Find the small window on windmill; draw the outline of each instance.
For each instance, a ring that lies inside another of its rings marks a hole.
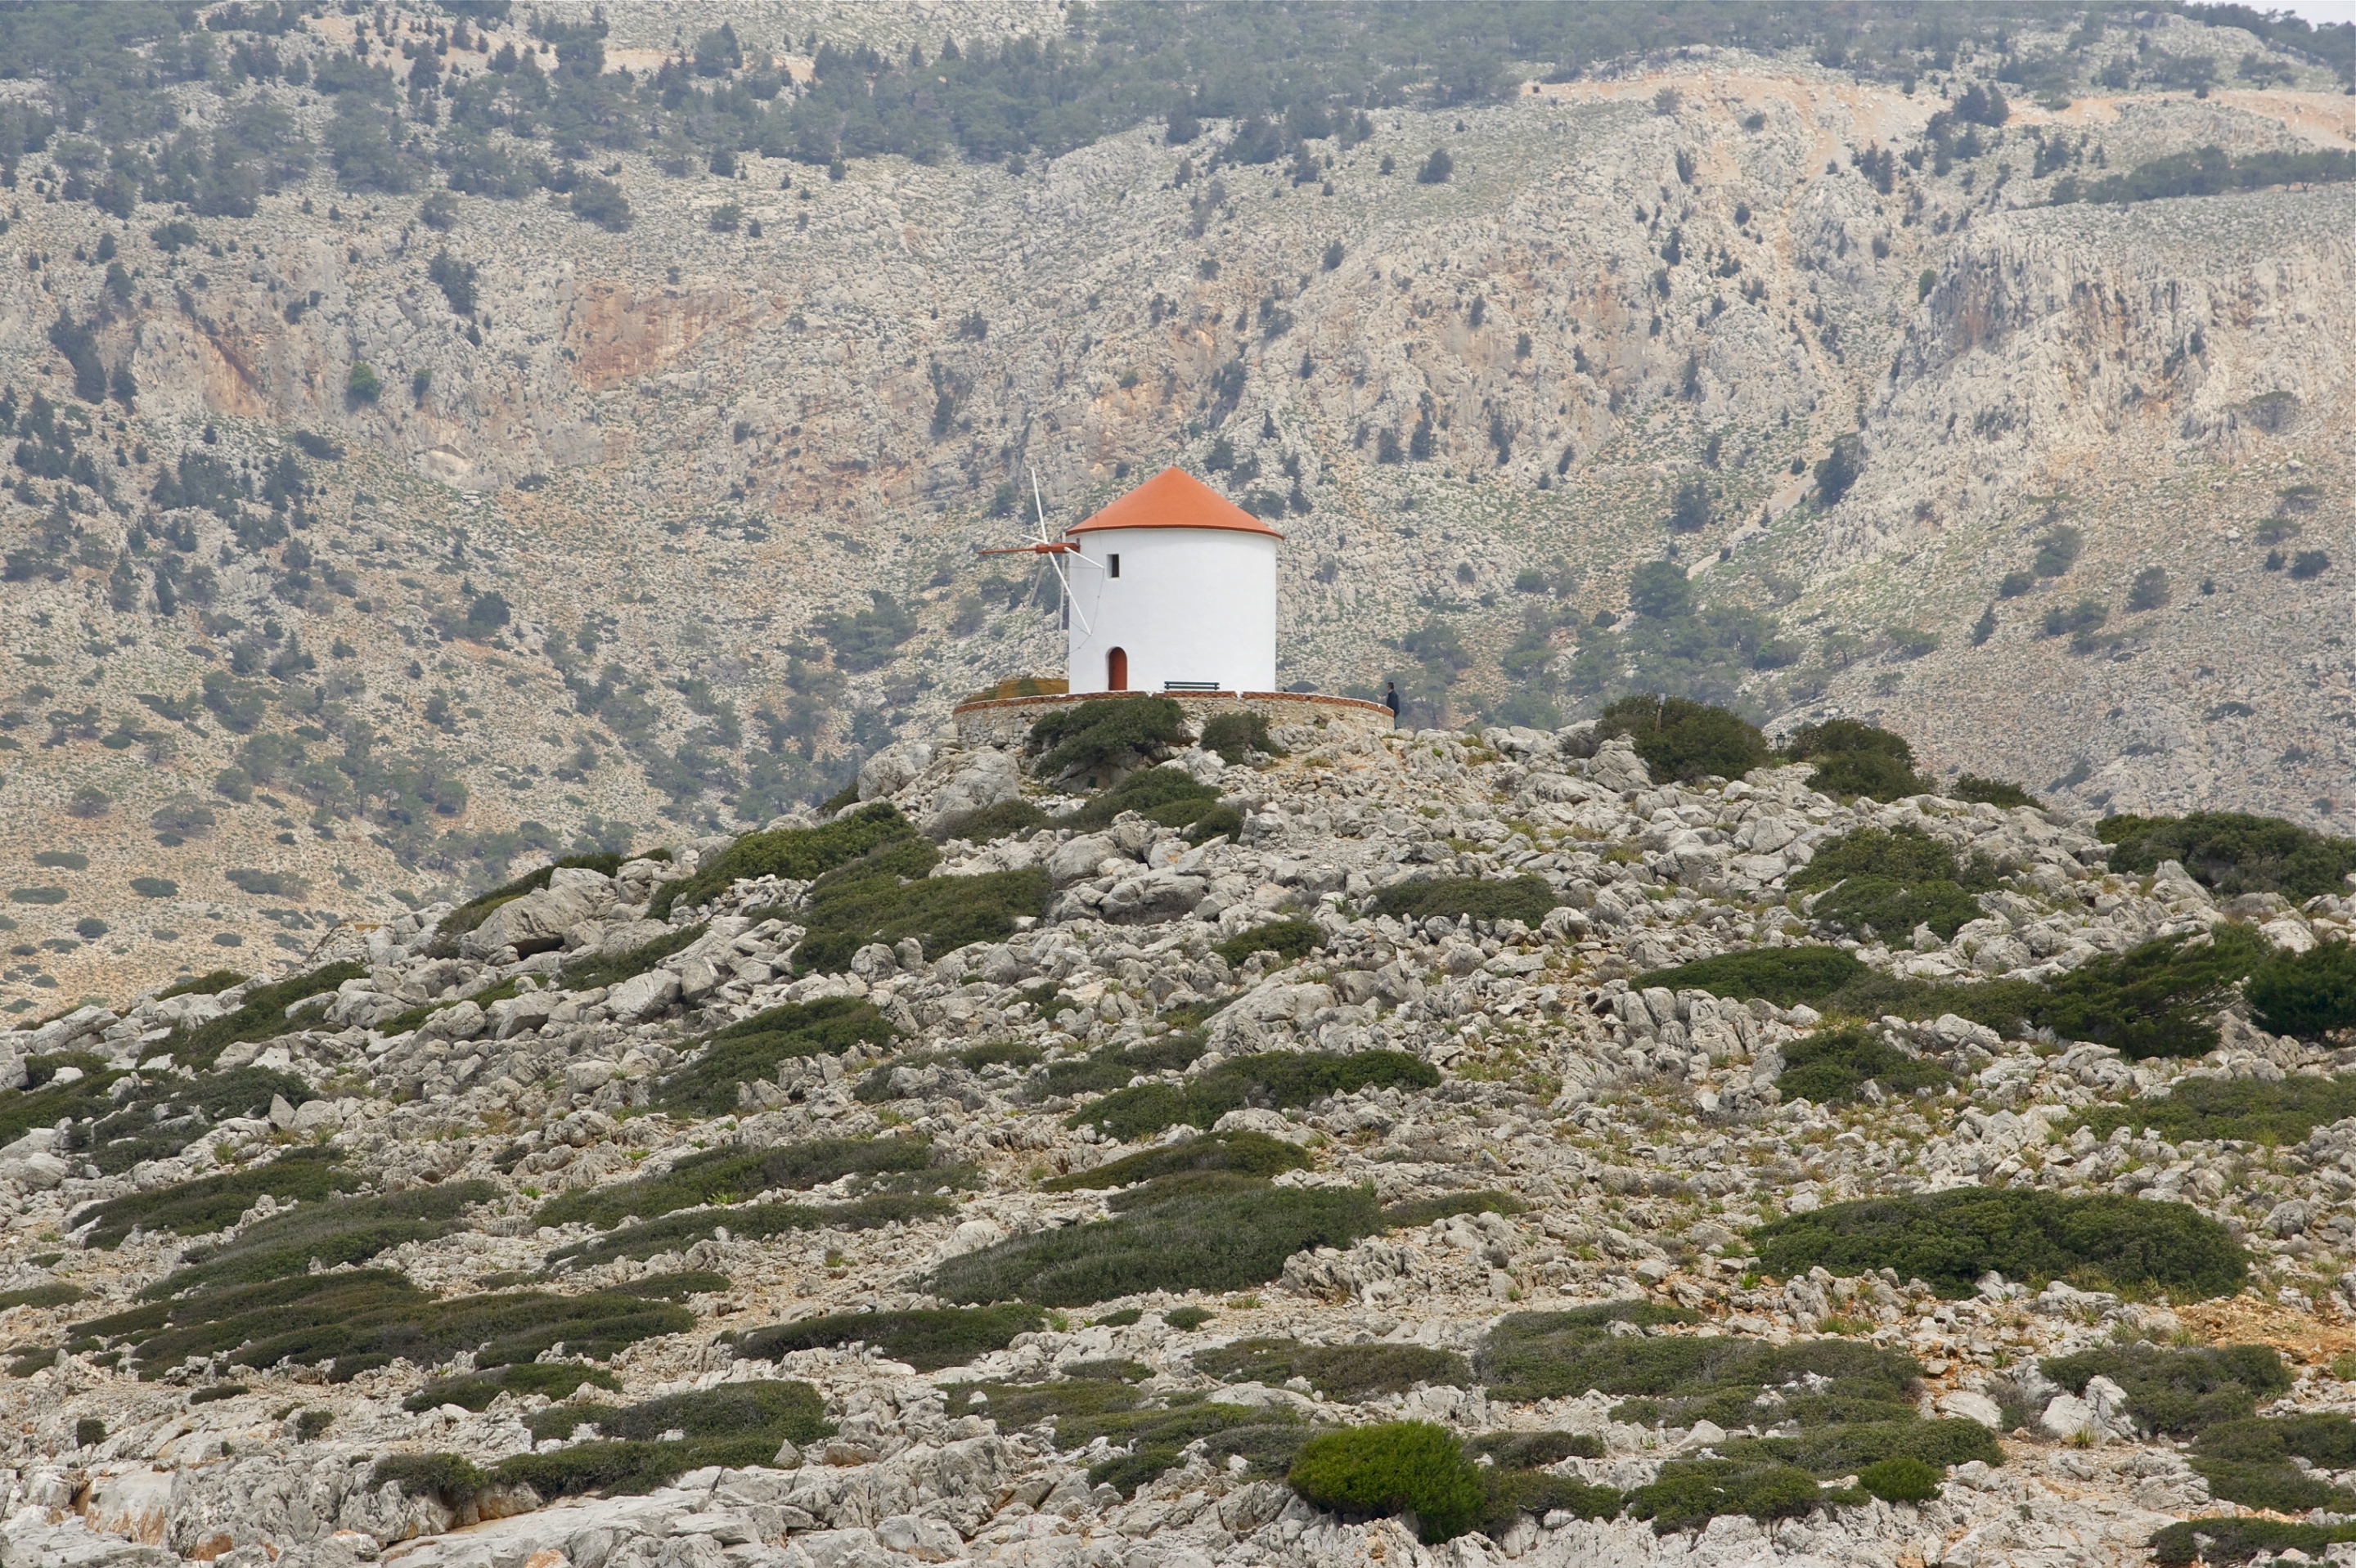
[[[1119,554],[1111,552],[1108,556],[1108,574],[1110,578],[1119,579],[1121,574],[1121,562]]]

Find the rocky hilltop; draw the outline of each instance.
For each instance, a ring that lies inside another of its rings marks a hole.
[[[1130,698],[1000,745],[940,736],[882,749],[832,811],[561,863],[466,902],[339,925],[291,979],[213,976],[0,1036],[8,1430],[0,1539],[10,1564],[941,1563],[2233,1563],[2351,1535],[2356,1208],[2347,846],[2281,824],[2181,851],[2057,809],[1836,790],[1858,770],[1912,760],[1888,732],[1833,725],[1734,779],[1711,765],[1764,749],[1730,714],[1662,705],[1557,730],[1405,731],[1179,719],[1173,703]]]
[[[382,920],[568,851],[730,830],[834,794],[860,760],[1001,677],[1055,669],[1053,591],[969,553],[1023,532],[1031,474],[1062,525],[1164,464],[1183,463],[1282,526],[1285,681],[1367,694],[1398,678],[1419,722],[1558,724],[1625,690],[1676,690],[1778,721],[1875,714],[1915,736],[1933,770],[2008,775],[2090,810],[2243,805],[2322,824],[2345,779],[2348,365],[2350,102],[2321,36],[2158,11],[2127,21],[2036,14],[2008,32],[1741,40],[1528,63],[1438,86],[1403,67],[1270,121],[1239,106],[986,132],[825,119],[844,81],[1002,69],[1054,16],[1041,7],[750,7],[691,38],[669,9],[214,7],[193,33],[166,8],[111,7],[118,32],[16,33],[0,372],[16,470],[0,513],[10,666],[0,677],[9,1007],[37,1019],[123,983],[305,961],[338,919]]]

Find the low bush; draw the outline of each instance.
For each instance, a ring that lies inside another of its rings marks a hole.
[[[858,997],[836,997],[801,1004],[783,1003],[706,1036],[701,1052],[656,1082],[650,1102],[672,1112],[704,1117],[724,1115],[737,1107],[739,1085],[771,1077],[785,1060],[842,1054],[854,1045],[884,1046],[898,1036],[896,1028],[869,1002]]]
[[[188,1397],[188,1403],[193,1406],[218,1402],[240,1396],[250,1392],[249,1385],[230,1382],[214,1385],[195,1391]]]
[[[1762,998],[1779,1007],[1820,1004],[1845,987],[1871,973],[1850,951],[1826,944],[1738,951],[1646,973],[1641,984],[1680,991],[1697,988],[1725,999]]]
[[[1419,1059],[1396,1051],[1373,1051],[1353,1053],[1270,1051],[1238,1058],[1177,1085],[1151,1083],[1119,1090],[1071,1115],[1067,1125],[1091,1125],[1124,1142],[1135,1142],[1182,1123],[1207,1128],[1229,1111],[1249,1106],[1280,1109],[1305,1106],[1332,1094],[1353,1093],[1369,1087],[1433,1088],[1440,1082],[1438,1071]]]
[[[1405,920],[1425,920],[1438,915],[1458,920],[1518,920],[1534,929],[1558,901],[1551,887],[1540,877],[1524,876],[1504,880],[1472,879],[1413,879],[1379,890],[1373,901],[1376,912]]]
[[[863,1342],[892,1358],[926,1372],[965,1364],[978,1356],[1006,1348],[1016,1336],[1043,1328],[1046,1318],[1038,1307],[1022,1305],[997,1305],[984,1307],[831,1314],[745,1332],[738,1337],[734,1349],[738,1358],[774,1360],[790,1352]]]
[[[1048,711],[1033,724],[1026,749],[1040,759],[1035,771],[1043,778],[1104,770],[1129,758],[1177,743],[1184,735],[1185,719],[1181,704],[1171,699],[1141,694],[1133,697],[1098,699]]]
[[[2117,955],[2100,955],[2051,982],[2029,1011],[2029,1021],[2063,1038],[2111,1046],[2130,1058],[2195,1057],[2215,1049],[2219,1037],[2214,1016],[2235,997],[2234,984],[2266,961],[2272,952],[2263,939],[2244,926],[2229,923],[2213,926],[2205,937],[2179,936],[2156,939]]]
[[[134,1230],[189,1236],[222,1230],[234,1223],[262,1195],[284,1200],[315,1201],[351,1190],[362,1182],[361,1173],[343,1165],[341,1151],[323,1148],[300,1148],[288,1151],[274,1160],[91,1205],[73,1211],[69,1222],[74,1229],[94,1224],[84,1244],[106,1250],[117,1246]]]
[[[526,1418],[536,1439],[568,1435],[575,1424],[594,1424],[609,1440],[577,1444],[550,1452],[516,1454],[486,1472],[453,1455],[398,1456],[378,1461],[373,1480],[393,1481],[409,1495],[435,1497],[455,1509],[494,1486],[529,1487],[543,1499],[591,1492],[622,1495],[648,1493],[689,1470],[707,1467],[740,1467],[768,1463],[785,1441],[805,1444],[833,1434],[816,1390],[805,1383],[779,1380],[734,1382],[622,1407],[573,1404],[552,1406]]]
[[[1183,1332],[1189,1332],[1198,1328],[1215,1315],[1209,1310],[1196,1306],[1188,1305],[1164,1310],[1161,1315],[1165,1324]]]
[[[1318,1435],[1301,1446],[1286,1477],[1293,1490],[1312,1505],[1357,1517],[1378,1517],[1411,1511],[1416,1516],[1419,1538],[1428,1545],[1446,1541],[1472,1530],[1483,1511],[1484,1497],[1481,1468],[1466,1457],[1454,1435],[1431,1423],[1400,1422],[1349,1428]]]
[[[686,949],[704,935],[709,924],[701,923],[674,929],[644,944],[616,955],[598,955],[578,957],[564,965],[556,981],[562,988],[577,991],[611,987],[658,966],[662,960]],[[391,1023],[380,1027],[381,1032],[391,1032]]]
[[[1736,778],[1771,760],[1771,750],[1758,729],[1728,710],[1678,698],[1640,694],[1617,700],[1601,710],[1598,739],[1629,736],[1655,781],[1693,782],[1710,775]]]
[[[1866,1082],[1873,1082],[1886,1093],[1910,1095],[1920,1090],[1946,1088],[1954,1079],[1939,1063],[1905,1054],[1861,1024],[1848,1023],[1793,1040],[1783,1048],[1783,1065],[1775,1081],[1785,1100],[1804,1098],[1821,1104],[1854,1102]]]
[[[157,1074],[120,1102],[112,1114],[95,1116],[89,1127],[76,1126],[70,1147],[106,1175],[119,1174],[147,1159],[171,1157],[202,1136],[216,1121],[233,1116],[266,1115],[273,1097],[297,1106],[319,1096],[298,1077],[284,1072],[249,1067],[187,1077],[173,1074]]]
[[[1219,791],[1197,783],[1180,767],[1162,766],[1139,769],[1073,812],[1055,820],[1055,826],[1082,831],[1101,830],[1124,812],[1135,812],[1163,827],[1186,827],[1217,807]]]
[[[1029,832],[1047,824],[1046,813],[1028,801],[1017,798],[945,818],[928,829],[929,837],[942,843],[959,838],[980,846]]]
[[[2161,860],[2175,859],[2198,881],[2225,898],[2251,892],[2277,892],[2298,901],[2324,893],[2343,891],[2345,876],[2356,869],[2356,839],[2326,836],[2280,819],[2241,813],[2194,813],[2181,817],[2113,816],[2097,824],[2097,837],[2114,847],[2110,869],[2137,875],[2152,874]]]
[[[1809,864],[1792,875],[1788,882],[1794,892],[1828,889],[1811,907],[1812,919],[1863,939],[1870,934],[1890,942],[1904,942],[1917,925],[1927,923],[1944,941],[1980,913],[1973,894],[1996,887],[2001,872],[1984,859],[1961,864],[1947,846],[1917,828],[1904,827],[1892,831],[1869,827],[1855,829],[1822,846]]]
[[[1675,1381],[1635,1389],[1616,1386],[1626,1380],[1614,1371],[1601,1373],[1612,1386],[1595,1380],[1581,1360],[1596,1346],[1617,1342],[1610,1326],[1618,1321],[1642,1328],[1663,1324],[1690,1324],[1701,1321],[1698,1314],[1681,1307],[1664,1307],[1639,1301],[1619,1301],[1556,1312],[1509,1314],[1485,1335],[1472,1360],[1476,1371],[1494,1396],[1522,1403],[1583,1393],[1592,1387],[1613,1392],[1665,1392]],[[1671,1343],[1665,1339],[1644,1343]]]
[[[1293,1377],[1301,1377],[1328,1397],[1355,1403],[1375,1394],[1404,1392],[1420,1384],[1468,1387],[1472,1381],[1472,1369],[1462,1355],[1422,1346],[1374,1343],[1345,1345],[1307,1345],[1292,1339],[1262,1338],[1241,1340],[1225,1347],[1196,1351],[1191,1359],[1198,1371],[1229,1382],[1250,1381],[1279,1387]]]
[[[1101,1370],[1079,1368],[1064,1379],[1043,1384],[962,1384],[947,1389],[949,1409],[986,1411],[1003,1432],[1051,1423],[1058,1448],[1087,1448],[1101,1436],[1116,1450],[1087,1471],[1090,1484],[1108,1484],[1126,1491],[1141,1488],[1183,1461],[1186,1450],[1199,1443],[1205,1462],[1224,1468],[1230,1458],[1244,1458],[1246,1475],[1281,1476],[1302,1444],[1316,1431],[1289,1411],[1209,1403],[1201,1392],[1146,1393],[1128,1375],[1101,1375]]]
[[[1911,745],[1903,737],[1860,720],[1842,719],[1801,726],[1787,740],[1782,754],[1791,761],[1815,764],[1808,781],[1811,788],[1846,800],[1863,795],[1884,802],[1932,792],[1933,785],[1914,772]]]
[[[914,836],[887,843],[819,879],[809,891],[805,935],[795,955],[798,973],[845,971],[858,949],[877,941],[892,946],[912,936],[929,953],[945,953],[971,943],[997,941],[1013,933],[1017,917],[1044,915],[1052,883],[1044,866],[970,876],[928,877],[940,854],[929,841]]]
[[[1976,1280],[1989,1270],[2038,1286],[2056,1277],[2101,1277],[2117,1288],[2154,1289],[2176,1298],[2204,1298],[2238,1290],[2247,1276],[2247,1255],[2222,1227],[2187,1204],[2109,1195],[2067,1197],[2038,1190],[1962,1188],[1932,1194],[1854,1200],[1789,1217],[1752,1231],[1750,1239],[1768,1272],[1788,1278],[1821,1265],[1836,1275],[1851,1276],[1889,1266],[1903,1277],[1918,1277],[1950,1299],[1969,1296]]]
[[[465,1227],[464,1211],[498,1196],[498,1188],[486,1180],[449,1182],[372,1197],[332,1197],[247,1224],[231,1242],[214,1249],[191,1249],[182,1254],[182,1266],[142,1293],[147,1300],[164,1299],[185,1291],[251,1285],[303,1274],[314,1267],[361,1263],[404,1243],[435,1240]]]
[[[1206,1135],[1175,1144],[1151,1148],[1098,1167],[1041,1182],[1040,1190],[1052,1192],[1118,1189],[1183,1173],[1218,1170],[1262,1179],[1290,1169],[1307,1168],[1312,1161],[1299,1146],[1258,1132],[1239,1131]]]
[[[540,1207],[534,1223],[552,1226],[585,1221],[607,1230],[629,1217],[648,1221],[680,1209],[719,1203],[776,1189],[809,1189],[853,1174],[881,1178],[926,1172],[933,1152],[927,1140],[888,1138],[824,1139],[762,1147],[724,1147],[691,1155],[661,1173],[560,1195]]]
[[[2214,1568],[2232,1568],[2261,1556],[2272,1557],[2296,1550],[2319,1561],[2332,1544],[2356,1541],[2356,1521],[2322,1526],[2255,1516],[2202,1517],[2173,1523],[2156,1531],[2147,1543],[2158,1568],[2190,1568],[2197,1563]]]
[[[269,1368],[287,1358],[305,1365],[332,1360],[331,1381],[348,1381],[359,1371],[387,1365],[398,1355],[429,1367],[463,1349],[474,1352],[478,1370],[526,1363],[562,1342],[569,1354],[601,1360],[638,1340],[691,1329],[696,1318],[687,1308],[614,1289],[567,1296],[516,1290],[437,1299],[395,1270],[361,1269],[288,1276],[158,1300],[70,1328],[68,1347],[77,1352],[129,1349],[142,1379],[155,1379],[192,1356],[225,1355],[233,1367]]]
[[[757,1240],[790,1232],[823,1229],[862,1231],[950,1215],[957,1206],[951,1200],[931,1193],[884,1192],[837,1204],[754,1203],[675,1213],[637,1224],[622,1226],[597,1239],[562,1248],[551,1254],[550,1268],[593,1266],[624,1258],[641,1260],[686,1247],[723,1228],[735,1240]]]
[[[1217,714],[1204,725],[1199,744],[1232,766],[1248,763],[1254,752],[1273,757],[1287,754],[1271,738],[1265,717],[1259,713],[1241,710]]]
[[[2122,1126],[2156,1133],[2173,1144],[2190,1139],[2249,1141],[2278,1146],[2297,1145],[2316,1128],[2356,1115],[2356,1073],[2329,1077],[2288,1076],[2277,1082],[2199,1078],[2179,1080],[2166,1097],[2135,1099],[2121,1104],[2096,1106],[2087,1112],[2080,1124],[2103,1137]]]
[[[1239,967],[1253,953],[1269,953],[1280,965],[1298,960],[1323,946],[1323,932],[1311,921],[1281,920],[1249,930],[1218,943],[1213,948],[1230,967]]]
[[[1126,1047],[1110,1043],[1081,1057],[1067,1057],[1049,1063],[1040,1083],[1049,1095],[1072,1095],[1086,1093],[1102,1093],[1125,1087],[1137,1075],[1180,1072],[1205,1054],[1205,1046],[1198,1032],[1179,1030]]]
[[[1924,1460],[1900,1455],[1866,1465],[1858,1473],[1858,1484],[1869,1493],[1886,1501],[1913,1503],[1934,1500],[1942,1495],[1941,1470]]]
[[[593,869],[610,878],[625,860],[620,854],[605,853],[566,858],[477,896],[444,916],[435,928],[435,935],[446,942],[477,928],[499,906],[549,887],[554,870],[560,868]]]
[[[2258,964],[2243,987],[2255,1022],[2271,1033],[2319,1039],[2356,1026],[2356,944],[2329,940],[2303,954],[2279,953]]]
[[[1718,1459],[1671,1461],[1664,1465],[1652,1483],[1634,1488],[1627,1496],[1627,1511],[1634,1518],[1651,1520],[1657,1535],[1703,1528],[1719,1515],[1747,1515],[1762,1522],[1804,1516],[1820,1509],[1863,1502],[1861,1491],[1826,1492],[1806,1470],[1786,1465]]]
[[[1575,1476],[1561,1475],[1538,1467],[1512,1467],[1502,1461],[1480,1471],[1484,1497],[1477,1528],[1494,1540],[1502,1540],[1524,1513],[1540,1519],[1558,1510],[1590,1521],[1618,1516],[1625,1501],[1621,1493],[1612,1487],[1589,1484]]]
[[[2108,1378],[2126,1392],[2128,1413],[2155,1434],[2176,1437],[2191,1436],[2221,1423],[2250,1418],[2260,1402],[2268,1402],[2289,1391],[2293,1381],[2277,1352],[2265,1345],[2237,1345],[2167,1350],[2139,1342],[2046,1359],[2040,1364],[2045,1377],[2076,1395],[2094,1375]]]
[[[278,983],[254,986],[246,992],[236,1010],[192,1027],[182,1025],[162,1040],[142,1049],[143,1058],[169,1054],[182,1072],[209,1068],[223,1050],[232,1043],[264,1040],[292,1032],[300,1026],[288,1017],[288,1009],[298,1002],[331,995],[347,980],[363,977],[369,972],[367,965],[356,960],[338,963]]]
[[[2011,782],[1964,773],[1941,793],[1948,798],[1968,803],[1987,804],[2004,809],[2026,806],[2042,810],[2042,803],[2020,786]]]
[[[61,1281],[49,1282],[9,1292],[0,1292],[0,1312],[19,1307],[46,1308],[73,1304],[84,1298],[84,1293],[79,1286]]]
[[[1248,1190],[1179,1196],[1099,1221],[1025,1234],[945,1261],[935,1269],[928,1289],[959,1305],[1020,1299],[1053,1307],[1076,1307],[1148,1291],[1232,1290],[1267,1283],[1295,1251],[1320,1246],[1345,1247],[1380,1227],[1376,1204],[1365,1190],[1301,1189],[1258,1186]]]
[[[220,969],[177,983],[158,993],[158,1000],[190,995],[215,995],[245,982],[248,977],[233,970]]]
[[[745,834],[687,877],[659,886],[649,906],[653,918],[666,918],[675,904],[698,905],[726,891],[737,880],[768,877],[808,881],[851,862],[891,840],[913,836],[916,830],[889,802],[875,801],[819,827]]]
[[[552,1401],[563,1401],[584,1384],[618,1392],[622,1384],[614,1374],[601,1368],[563,1361],[509,1365],[491,1371],[432,1381],[404,1401],[402,1409],[414,1413],[437,1409],[446,1404],[478,1413],[486,1409],[501,1393],[541,1395]]]
[[[2334,1486],[2315,1471],[2340,1471],[2356,1465],[2356,1422],[2341,1414],[2307,1414],[2280,1418],[2253,1418],[2220,1422],[2202,1430],[2193,1442],[2190,1463],[2207,1482],[2212,1497],[2258,1509],[2294,1512],[2327,1506],[2341,1512],[2356,1511],[2356,1494]],[[2293,1461],[2305,1460],[2314,1470],[2303,1468]]]

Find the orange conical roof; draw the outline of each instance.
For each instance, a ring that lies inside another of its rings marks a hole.
[[[1177,467],[1169,467],[1067,531],[1070,535],[1095,530],[1141,528],[1187,528],[1244,531],[1280,539],[1284,536]]]

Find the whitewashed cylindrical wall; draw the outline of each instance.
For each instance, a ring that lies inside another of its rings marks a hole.
[[[1160,694],[1169,683],[1213,683],[1223,691],[1276,689],[1277,537],[1229,528],[1162,528],[1085,529],[1072,537],[1081,554],[1064,558],[1072,587],[1067,679],[1076,694],[1110,690],[1115,649],[1125,656],[1126,689]],[[1119,560],[1119,576],[1112,576],[1113,558]]]

